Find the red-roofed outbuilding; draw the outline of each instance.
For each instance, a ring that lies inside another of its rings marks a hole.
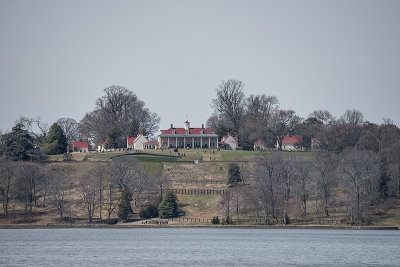
[[[73,142],[73,151],[76,152],[88,153],[89,151],[89,147],[88,142]]]

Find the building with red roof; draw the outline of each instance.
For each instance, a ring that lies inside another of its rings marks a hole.
[[[166,130],[161,130],[161,133],[158,137],[158,142],[160,147],[167,148],[212,148],[216,149],[218,145],[218,136],[212,131],[204,128],[204,123],[201,128],[190,128],[190,123],[187,119],[184,124],[185,128],[176,128],[171,124],[170,128]]]
[[[265,142],[263,140],[259,139],[258,140],[254,142],[253,147],[254,147],[254,151],[261,150],[265,150],[266,146],[265,148]]]
[[[148,142],[147,137],[141,134],[137,135],[139,136],[127,138],[127,149],[130,150],[141,150],[145,149],[144,144]]]
[[[89,151],[89,147],[88,142],[73,142],[73,151],[75,152],[88,153]]]
[[[300,151],[304,149],[298,147],[298,143],[302,141],[302,136],[298,135],[290,136],[287,135],[283,138],[282,143],[282,151]],[[279,150],[279,143],[277,140],[277,144],[276,146]]]
[[[236,137],[231,136],[229,132],[227,135],[222,137],[220,142],[218,143],[218,147],[222,149],[229,150],[236,150],[238,146],[238,138]]]

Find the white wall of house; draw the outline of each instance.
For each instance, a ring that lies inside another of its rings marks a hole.
[[[227,146],[227,149],[230,150],[236,150],[237,148],[236,141],[233,137],[229,135],[225,140],[224,138],[224,142],[228,144],[230,146]]]
[[[134,149],[137,150],[144,150],[144,143],[148,142],[147,138],[145,137],[147,136],[144,136],[140,134],[141,135],[138,135],[134,142]]]

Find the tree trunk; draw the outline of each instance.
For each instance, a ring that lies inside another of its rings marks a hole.
[[[9,196],[10,182],[11,178],[10,177],[7,179],[7,183],[5,195],[5,199],[3,207],[6,218],[8,215],[8,210],[9,200]]]
[[[357,186],[356,195],[356,200],[357,216],[357,221],[358,223],[361,222],[360,206],[360,191],[358,187]]]
[[[329,216],[328,207],[328,192],[325,184],[324,186],[324,212],[327,217]]]
[[[269,217],[268,219],[269,215],[268,205],[267,196],[265,196],[265,216],[264,221],[265,225],[268,225],[269,223]]]

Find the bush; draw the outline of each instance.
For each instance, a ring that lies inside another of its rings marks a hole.
[[[230,217],[226,217],[228,218],[222,219],[221,224],[225,225],[229,224],[233,224],[232,218]]]
[[[139,214],[142,219],[154,218],[158,217],[159,213],[158,208],[156,205],[152,204],[140,210]]]
[[[218,216],[214,216],[211,221],[213,225],[214,224],[219,224],[220,222],[220,220]]]

